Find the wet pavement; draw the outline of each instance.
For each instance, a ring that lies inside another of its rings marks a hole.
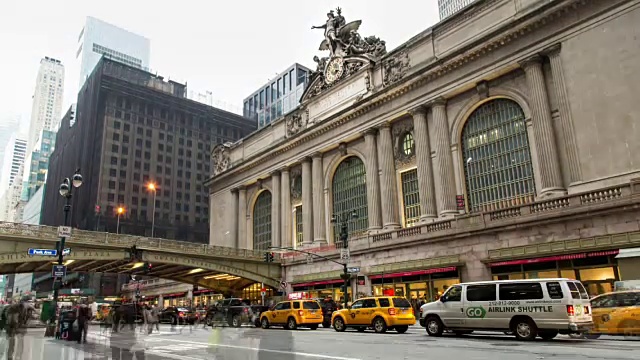
[[[81,360],[134,359],[131,344],[135,345],[137,349],[145,349],[144,358],[140,352],[137,360],[175,359],[180,360],[244,360],[248,359],[269,360],[301,360],[316,359],[339,360],[375,360],[459,358],[474,359],[550,359],[558,360],[571,359],[637,359],[640,352],[640,341],[609,336],[598,340],[583,340],[560,336],[550,341],[519,342],[510,336],[498,334],[475,334],[463,337],[445,336],[439,338],[429,337],[420,326],[412,326],[406,334],[398,334],[392,331],[385,334],[376,334],[371,331],[361,333],[354,331],[339,333],[331,329],[289,331],[275,328],[265,330],[251,327],[214,329],[208,328],[171,327],[163,324],[159,331],[147,336],[137,333],[136,339],[125,339],[124,343],[120,343],[96,326],[91,327],[87,344],[80,344],[43,337],[44,329],[29,329],[23,337],[17,341],[16,356],[7,358],[7,340],[4,333],[0,342],[1,360]]]

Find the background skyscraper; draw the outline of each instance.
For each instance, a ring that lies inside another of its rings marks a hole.
[[[146,38],[93,17],[87,17],[85,25],[78,38],[78,46],[76,57],[80,62],[80,82],[79,87],[81,88],[103,55],[130,66],[148,70],[150,54],[150,41]]]
[[[444,20],[445,19],[476,1],[477,0],[438,0],[438,5],[440,20]]]
[[[60,121],[63,102],[65,69],[60,61],[49,57],[45,57],[40,62],[32,104],[31,120],[29,128],[28,143],[28,151],[31,152],[42,130],[57,131]]]

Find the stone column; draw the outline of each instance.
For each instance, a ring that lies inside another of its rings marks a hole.
[[[381,221],[380,187],[379,178],[379,172],[377,155],[376,136],[376,129],[369,129],[364,133],[366,150],[366,175],[368,207],[368,212],[369,230],[378,230],[382,228]]]
[[[271,234],[271,242],[272,246],[280,247],[282,243],[280,229],[281,231],[281,175],[279,171],[275,171],[271,173],[272,185],[272,204],[271,227],[272,227]]]
[[[409,111],[413,118],[416,157],[419,192],[419,196],[421,211],[420,220],[423,222],[428,220],[437,218],[437,209],[431,152],[430,139],[427,120],[427,108],[423,106],[419,106]]]
[[[321,245],[327,245],[325,222],[324,190],[323,171],[323,160],[322,153],[314,153],[312,156],[312,174],[313,178],[312,185],[313,211],[314,218],[313,222],[314,228],[314,244]]]
[[[457,214],[456,193],[453,164],[450,141],[449,127],[446,110],[446,101],[442,98],[432,101],[433,123],[435,128],[437,169],[440,188],[439,195],[439,215],[442,216]]]
[[[385,205],[382,208],[382,221],[384,229],[395,229],[400,228],[397,195],[398,193],[394,161],[393,140],[391,132],[391,128],[389,123],[385,123],[379,128],[378,149],[378,153],[380,164],[380,173],[381,203]]]
[[[562,60],[560,56],[561,46],[559,43],[543,51],[547,55],[550,61],[554,86],[558,104],[558,108],[562,132],[562,136],[564,140],[564,150],[567,157],[570,182],[575,183],[582,180],[582,175],[579,160],[579,156],[572,117],[564,75]]]
[[[238,228],[237,232],[238,240],[238,248],[246,249],[248,245],[246,234],[247,220],[246,222],[247,214],[246,212],[247,208],[246,187],[242,187],[238,189],[239,208],[238,209]]]
[[[234,214],[232,217],[232,222],[230,232],[230,236],[229,245],[236,248],[239,248],[238,228],[239,224],[239,217],[238,219],[239,211],[239,195],[238,190],[239,189],[235,188],[231,190],[232,196],[232,214]],[[227,243],[226,238],[224,243]]]
[[[529,95],[532,113],[532,120],[541,175],[541,188],[539,194],[542,196],[560,193],[564,193],[563,183],[561,173],[551,114],[542,66],[542,58],[537,55],[522,62],[521,65],[525,72],[529,90]]]
[[[291,239],[291,222],[292,224],[291,215],[291,203],[290,180],[290,175],[289,168],[286,167],[281,170],[281,210],[282,208],[281,217],[281,241],[280,246],[285,247],[293,246]]]
[[[302,162],[302,200],[303,222],[303,246],[309,245],[313,243],[313,210],[312,181],[311,158],[305,158]]]

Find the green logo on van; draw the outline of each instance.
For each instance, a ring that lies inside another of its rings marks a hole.
[[[486,314],[486,310],[482,307],[470,307],[466,309],[466,316],[470,318],[484,318]]]

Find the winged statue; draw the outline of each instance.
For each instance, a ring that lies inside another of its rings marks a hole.
[[[387,49],[381,49],[385,44],[378,39],[375,43],[365,41],[375,37],[369,37],[363,40],[358,32],[363,20],[358,20],[347,23],[345,19],[342,15],[341,8],[337,8],[337,17],[331,9],[327,14],[327,20],[325,24],[320,26],[313,26],[312,29],[325,29],[324,35],[325,39],[320,43],[319,50],[321,51],[330,50],[330,58],[337,56],[344,56],[365,54],[368,53],[375,56],[382,55]]]

